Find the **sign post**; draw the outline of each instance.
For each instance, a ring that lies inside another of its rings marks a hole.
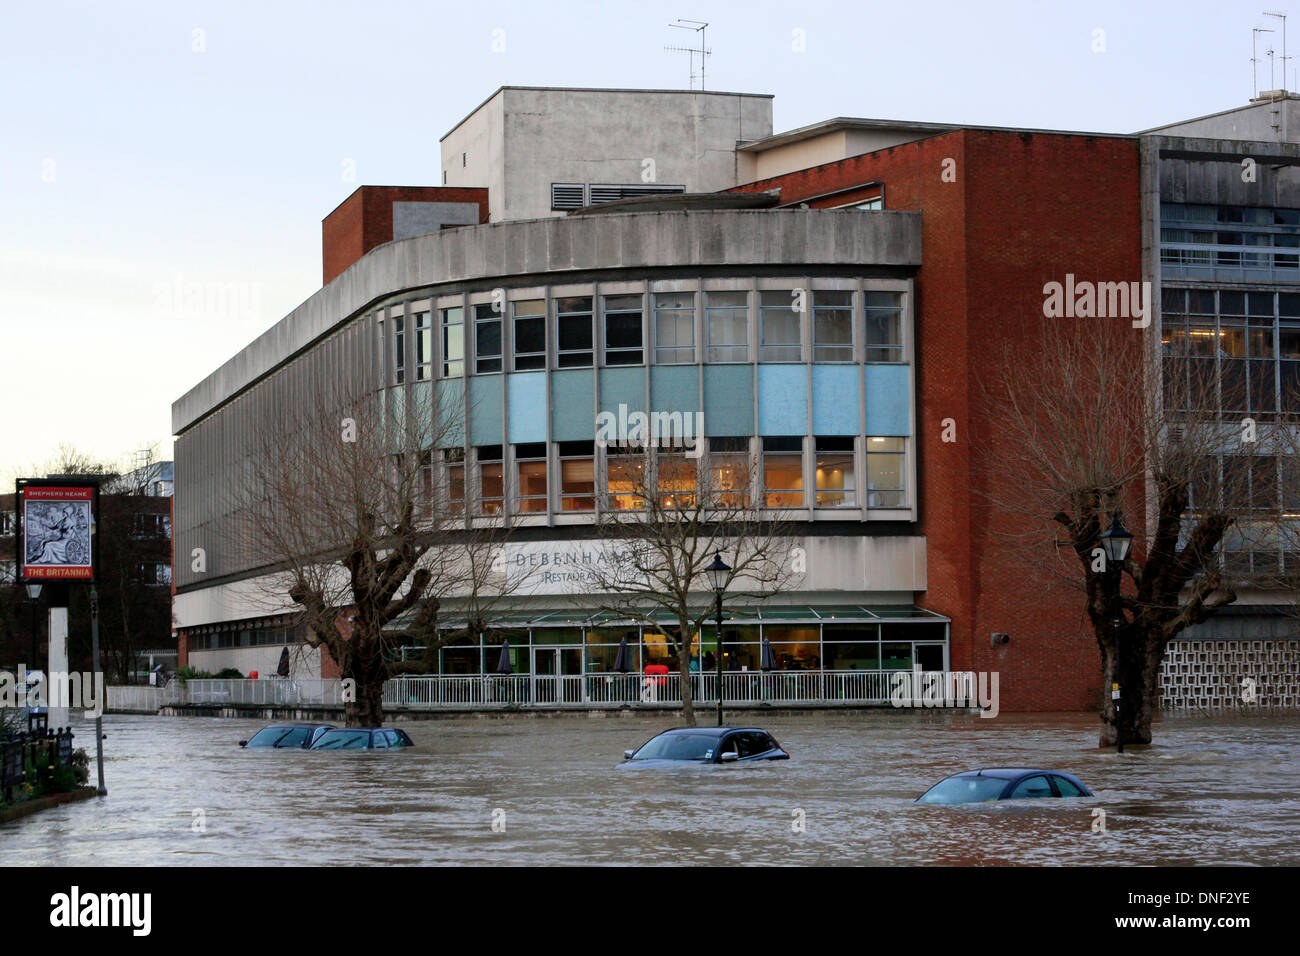
[[[92,646],[92,687],[98,687],[99,662],[97,574],[98,542],[96,527],[99,510],[99,483],[96,477],[75,478],[19,479],[15,486],[18,523],[19,582],[46,585],[49,590],[49,668],[45,681],[46,693],[74,686],[69,671],[68,634],[68,584],[89,583],[90,587]],[[102,746],[102,700],[97,700],[96,736],[100,796],[105,794]],[[50,718],[55,727],[70,727],[68,701],[50,699]]]

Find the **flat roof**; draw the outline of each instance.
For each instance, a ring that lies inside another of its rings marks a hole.
[[[899,130],[938,135],[963,129],[985,131],[1118,138],[1134,138],[1137,134],[1051,129],[993,126],[973,124],[953,124],[870,118],[836,117],[761,139],[751,141],[737,147],[738,151],[759,152],[845,130]]]
[[[499,87],[459,121],[438,140],[442,142],[488,103],[506,90],[549,92],[604,93],[623,94],[655,94],[724,96],[774,99],[774,94],[763,94],[722,91],[618,88],[594,88],[505,85]]]

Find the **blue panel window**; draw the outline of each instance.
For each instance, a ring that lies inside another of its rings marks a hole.
[[[464,373],[464,310],[459,307],[441,310],[442,368],[442,377],[447,378],[463,377]]]
[[[604,345],[606,366],[633,365],[645,365],[643,334],[642,295],[612,295],[604,297],[605,340]]]
[[[814,362],[853,362],[853,350],[852,293],[844,291],[816,291],[814,295]]]
[[[902,332],[902,294],[898,292],[869,292],[864,293],[866,361],[899,363],[904,361]]]
[[[593,363],[593,314],[591,297],[564,297],[557,300],[557,365],[561,368],[591,367]]]
[[[795,309],[804,297],[795,295],[796,289],[760,292],[760,359],[765,362],[799,362],[801,358],[801,325],[802,313]]]
[[[708,347],[707,353],[708,363],[724,363],[747,362],[749,357],[748,345],[749,325],[748,293],[742,291],[706,292],[706,331]]]
[[[905,450],[904,439],[896,437],[869,437],[866,443],[868,508],[898,508],[906,506],[905,490]]]
[[[474,307],[475,317],[475,353],[476,361],[475,372],[480,373],[500,372],[503,368],[502,361],[501,313],[491,304],[481,304]]]
[[[694,321],[695,293],[655,293],[654,300],[656,364],[689,364],[695,361]]]
[[[544,369],[546,364],[546,354],[545,331],[546,321],[545,300],[541,299],[512,301],[514,344],[514,367],[516,371]]]

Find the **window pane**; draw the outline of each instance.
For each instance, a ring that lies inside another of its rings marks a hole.
[[[854,485],[854,457],[851,451],[822,452],[817,453],[816,470],[817,487],[816,504],[819,507],[851,507],[855,506]]]
[[[464,328],[462,307],[442,310],[442,321],[443,377],[459,377],[464,375]]]
[[[557,363],[559,367],[588,367],[592,365],[592,338],[593,332],[592,299],[588,297],[568,297],[557,300]]]
[[[802,456],[799,452],[771,449],[771,445],[778,445],[776,441],[766,440],[763,460],[765,501],[766,508],[803,507],[802,476]],[[796,438],[792,441],[800,441]]]
[[[638,295],[616,295],[604,297],[605,325],[605,361],[607,365],[635,365],[645,363],[642,348],[642,297]]]
[[[594,462],[592,458],[561,460],[561,511],[584,511],[593,509],[595,484],[594,475]]]
[[[866,361],[899,362],[903,361],[901,324],[902,320],[901,304],[902,294],[897,292],[869,292],[864,292]]]
[[[852,293],[819,291],[814,294],[814,361],[847,362],[853,360],[852,307]]]
[[[659,293],[654,296],[656,339],[656,364],[673,364],[690,363],[694,361],[694,293]]]
[[[521,300],[512,303],[514,319],[514,348],[515,354],[514,367],[519,370],[545,368],[545,300],[535,300]]]
[[[794,295],[795,290],[781,290],[760,292],[760,358],[765,361],[797,362],[801,360],[801,314],[793,309],[801,300]]]
[[[868,507],[879,508],[904,507],[905,502],[903,438],[869,437],[867,443]]]
[[[475,305],[475,339],[476,371],[480,373],[491,372],[498,372],[502,370],[501,340],[501,315],[489,304]]]

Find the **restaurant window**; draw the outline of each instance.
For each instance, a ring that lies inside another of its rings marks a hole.
[[[431,317],[429,312],[420,312],[413,315],[414,329],[415,361],[415,379],[419,381],[432,379],[432,367],[433,357]]]
[[[464,308],[456,307],[441,310],[442,340],[442,375],[445,379],[464,376]]]
[[[459,515],[463,513],[465,500],[465,471],[464,448],[444,448],[443,453],[444,468],[446,487],[446,513]]]
[[[395,317],[392,321],[394,340],[394,357],[395,379],[396,384],[403,384],[405,380],[406,364],[406,349],[405,320],[401,317]]]
[[[642,295],[605,295],[603,302],[604,307],[605,339],[604,344],[605,362],[607,366],[644,364],[642,307]]]
[[[802,463],[802,438],[795,436],[783,437],[764,437],[763,442],[763,459],[765,506],[769,508],[795,508],[803,506]]]
[[[904,468],[905,464],[904,439],[897,437],[869,437],[866,443],[868,498],[867,507],[872,508],[892,508],[905,507]]]
[[[902,294],[898,292],[882,292],[870,291],[864,293],[866,362],[904,362],[902,332]]]
[[[818,291],[813,294],[814,304],[814,362],[853,362],[853,326],[852,293],[845,291]]]
[[[801,360],[801,313],[795,309],[803,300],[802,290],[778,290],[760,292],[760,359],[765,362],[797,362]]]
[[[748,293],[743,291],[706,292],[706,330],[708,346],[707,357],[709,363],[747,362],[748,358]]]
[[[513,317],[514,349],[514,369],[518,371],[544,369],[546,364],[545,343],[546,308],[544,299],[517,300],[511,303]]]
[[[557,364],[559,368],[591,367],[593,363],[593,324],[592,297],[562,297],[557,300]]]
[[[609,510],[625,511],[643,509],[645,505],[647,451],[642,447],[623,445],[608,445],[606,452],[607,493],[606,506]]]
[[[690,457],[678,448],[665,448],[658,453],[656,461],[656,490],[659,496],[660,507],[666,509],[692,509],[696,503],[698,476],[696,458]]]
[[[475,321],[475,372],[480,373],[500,372],[503,368],[502,361],[501,313],[491,304],[481,304],[474,307]]]
[[[816,507],[854,507],[856,503],[854,492],[854,440],[850,437],[818,437],[816,441]]]
[[[594,455],[594,442],[590,441],[559,442],[561,511],[593,511],[595,488]]]
[[[749,439],[741,437],[713,438],[708,440],[710,490],[713,496],[714,506],[721,509],[741,509],[749,507],[751,478],[749,451]]]
[[[479,483],[479,513],[483,515],[496,515],[501,513],[504,500],[504,491],[502,445],[482,446],[476,449]]]
[[[655,293],[654,300],[656,364],[689,364],[695,361],[694,336],[694,293]]]
[[[518,494],[518,513],[544,513],[548,510],[547,491],[547,464],[545,443],[517,444],[514,448]]]

